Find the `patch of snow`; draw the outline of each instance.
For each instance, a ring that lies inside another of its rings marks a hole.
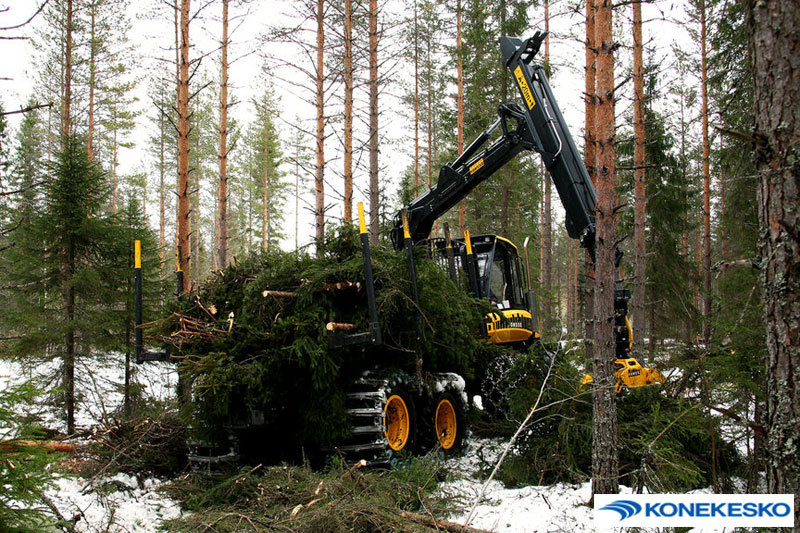
[[[560,483],[548,486],[530,486],[522,488],[506,488],[498,481],[491,481],[468,526],[498,533],[524,533],[560,531],[592,532],[599,531],[594,522],[594,509],[586,505],[591,495],[591,480],[578,484]],[[477,498],[485,481],[485,473],[493,467],[502,452],[505,443],[492,439],[476,439],[471,442],[467,454],[447,460],[448,470],[462,474],[458,480],[440,484],[438,491],[459,497],[464,504],[462,509],[450,515],[447,519],[464,525],[468,519],[471,507]],[[690,533],[710,533],[724,530],[694,528]],[[620,494],[630,494],[634,491],[629,487],[620,486]],[[699,494],[710,493],[712,489],[702,489],[689,492]]]
[[[93,488],[86,490],[88,481],[80,478],[57,478],[54,489],[48,490],[47,494],[65,518],[70,521],[74,516],[81,515],[76,524],[76,531],[83,533],[97,533],[101,532],[118,533],[128,532],[147,533],[158,531],[163,521],[180,517],[181,511],[179,504],[159,491],[164,482],[154,478],[144,480],[141,489],[135,477],[120,473],[114,476],[96,480]]]
[[[76,429],[92,428],[120,411],[124,397],[124,354],[110,353],[77,360],[75,385],[77,402],[75,416]],[[23,365],[18,362],[0,359],[0,385],[2,389],[28,381],[45,393],[59,386],[61,362],[57,359],[36,364]],[[177,365],[165,362],[152,362],[140,365],[131,363],[131,381],[143,387],[145,396],[163,402],[174,397],[177,386]],[[24,413],[35,416],[49,428],[65,432],[66,425],[60,413],[54,409],[44,394],[37,403],[19,407]]]
[[[474,395],[473,398],[473,404],[475,408],[481,411],[483,411],[484,410],[482,397],[481,395]]]

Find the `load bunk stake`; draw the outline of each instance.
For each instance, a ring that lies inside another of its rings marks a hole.
[[[451,240],[449,224],[446,221],[444,224],[444,228],[446,244],[446,251],[448,270],[449,275],[452,281],[457,284],[458,283],[456,275],[455,260],[454,251],[452,245],[452,240]]]
[[[412,299],[416,307],[415,314],[415,319],[416,341],[419,342],[422,338],[422,320],[420,310],[418,284],[413,252],[413,243],[410,235],[406,210],[402,212],[404,239],[404,245],[406,252],[410,283],[411,283]]]
[[[135,362],[138,364],[148,361],[170,361],[170,356],[169,352],[153,352],[144,350],[143,341],[143,332],[142,325],[143,321],[142,302],[142,288],[143,280],[142,275],[141,252],[141,240],[134,240],[134,303],[135,311],[134,346]],[[182,280],[179,276],[179,282],[178,287],[182,288]]]
[[[370,343],[374,345],[378,345],[382,344],[382,336],[378,316],[373,274],[371,260],[369,240],[369,236],[366,226],[364,213],[363,202],[358,202],[359,229],[364,269],[365,281],[370,318],[370,330],[367,332],[358,333],[347,335],[337,335],[329,337],[329,342],[332,347],[337,347],[356,344]]]

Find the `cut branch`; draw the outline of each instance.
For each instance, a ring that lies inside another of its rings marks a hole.
[[[453,533],[491,533],[486,530],[478,529],[452,522],[402,510],[400,510],[400,515],[410,521],[431,527],[447,531]]]

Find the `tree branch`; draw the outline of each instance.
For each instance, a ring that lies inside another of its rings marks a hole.
[[[48,107],[52,107],[54,105],[51,103],[43,104],[35,103],[31,105],[24,108],[20,108],[19,110],[4,112],[0,113],[1,116],[10,115],[14,114],[25,113],[42,108]]]
[[[45,0],[42,4],[31,17],[24,22],[20,24],[14,26],[4,27],[0,27],[0,31],[6,31],[20,28],[30,23],[44,8],[48,4],[49,0]]]

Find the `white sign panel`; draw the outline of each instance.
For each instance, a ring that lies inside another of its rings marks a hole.
[[[594,498],[595,514],[595,526],[601,528],[639,527],[794,527],[794,499],[792,494],[636,494],[610,495],[596,494]]]

